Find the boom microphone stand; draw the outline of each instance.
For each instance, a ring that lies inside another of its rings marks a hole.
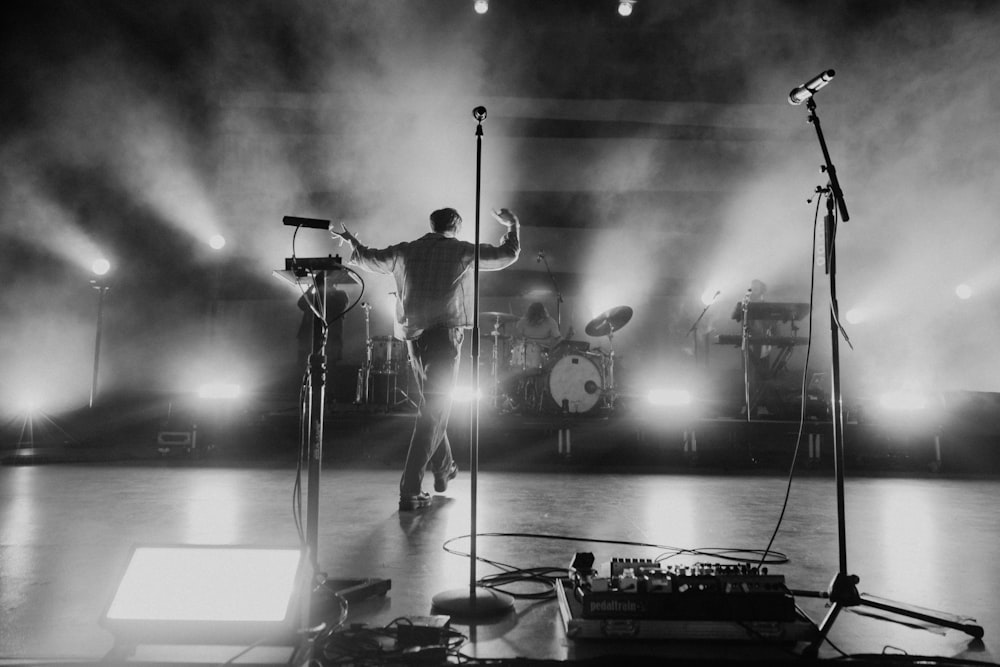
[[[477,143],[474,273],[474,299],[472,341],[472,374],[473,396],[470,420],[470,500],[471,510],[470,533],[470,561],[469,584],[467,589],[456,589],[437,594],[432,600],[434,608],[461,618],[483,618],[503,614],[513,609],[513,598],[496,590],[477,586],[477,493],[479,426],[479,368],[480,346],[479,320],[480,304],[479,286],[480,268],[480,205],[481,197],[482,123],[488,113],[485,107],[479,106],[472,111],[477,123],[476,133]]]
[[[843,414],[840,375],[839,348],[840,329],[836,289],[836,255],[835,242],[838,212],[844,223],[850,219],[841,187],[823,135],[812,89],[807,99],[808,120],[814,127],[824,160],[824,168],[829,178],[829,192],[827,196],[827,213],[825,217],[825,231],[826,272],[829,276],[832,392],[831,397],[831,417],[833,434],[835,475],[836,481],[839,560],[839,569],[826,593],[794,591],[798,594],[829,599],[832,603],[818,630],[818,634],[804,652],[814,658],[840,613],[845,607],[866,606],[944,627],[960,630],[978,639],[985,633],[981,626],[963,623],[956,619],[947,619],[910,608],[902,608],[861,596],[857,588],[860,578],[849,572],[847,561],[845,512]],[[802,103],[793,99],[798,89],[794,89],[790,100],[793,104]]]
[[[694,347],[694,358],[696,367],[699,361],[699,336],[698,329],[701,321],[707,312],[715,302],[721,293],[721,291],[716,291],[710,302],[706,305],[689,329],[686,335],[693,335]],[[707,340],[708,334],[706,333],[705,365],[708,366],[708,347]]]

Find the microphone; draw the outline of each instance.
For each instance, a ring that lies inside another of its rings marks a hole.
[[[331,224],[330,220],[289,216],[283,216],[283,225],[329,230]]]
[[[477,121],[481,122],[486,119],[487,113],[487,109],[483,106],[478,106],[473,109],[473,116]]]
[[[789,103],[793,105],[799,105],[814,95],[819,90],[828,85],[835,75],[835,71],[831,69],[823,72],[797,87],[792,89],[788,98]]]
[[[536,258],[536,263],[540,263],[543,260],[544,256],[544,251],[539,251]]]

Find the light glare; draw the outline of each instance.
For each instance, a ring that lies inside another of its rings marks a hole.
[[[453,401],[463,403],[470,403],[474,400],[479,400],[482,396],[482,391],[476,391],[470,386],[456,386],[452,392],[452,397]]]
[[[619,1],[618,10],[619,15],[623,17],[627,17],[631,15],[633,11],[633,1],[629,0],[624,0],[620,2]]]
[[[226,245],[226,241],[224,237],[220,234],[215,234],[209,239],[209,243],[210,247],[216,250],[220,250]]]
[[[968,300],[972,295],[972,291],[971,287],[967,284],[962,283],[956,287],[955,292],[959,299]]]
[[[488,0],[475,0],[474,4],[474,8],[475,12],[479,14],[486,14],[489,8],[489,4]]]
[[[721,291],[711,288],[704,291],[701,296],[701,301],[703,305],[707,306],[712,304],[721,295]]]
[[[99,258],[93,262],[91,268],[94,274],[99,275],[105,275],[110,269],[110,263],[107,259],[103,258]]]
[[[683,406],[690,405],[692,401],[692,397],[689,391],[676,389],[661,389],[651,389],[647,396],[650,403],[657,406]]]
[[[233,383],[209,383],[199,386],[198,392],[199,397],[207,399],[234,399],[239,397],[241,393],[241,385]]]
[[[927,408],[929,401],[927,395],[920,392],[904,390],[888,392],[881,395],[879,399],[879,403],[884,409],[892,411],[901,411],[913,412],[923,410]]]

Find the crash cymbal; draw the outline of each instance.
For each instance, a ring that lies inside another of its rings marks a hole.
[[[599,315],[592,320],[586,325],[585,330],[587,335],[594,337],[608,336],[613,332],[621,329],[629,322],[633,315],[633,309],[628,306],[619,306],[610,309]]]
[[[498,322],[504,323],[518,321],[518,317],[509,313],[489,311],[490,312],[481,312],[479,317],[494,319]]]

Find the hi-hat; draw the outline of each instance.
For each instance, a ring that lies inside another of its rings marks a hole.
[[[620,330],[629,322],[633,315],[633,309],[628,306],[619,306],[610,309],[599,315],[589,322],[585,328],[585,333],[590,336],[594,337],[609,336],[612,332]]]
[[[495,318],[497,322],[509,322],[518,321],[518,317],[509,313],[489,311],[480,313],[481,318]]]

